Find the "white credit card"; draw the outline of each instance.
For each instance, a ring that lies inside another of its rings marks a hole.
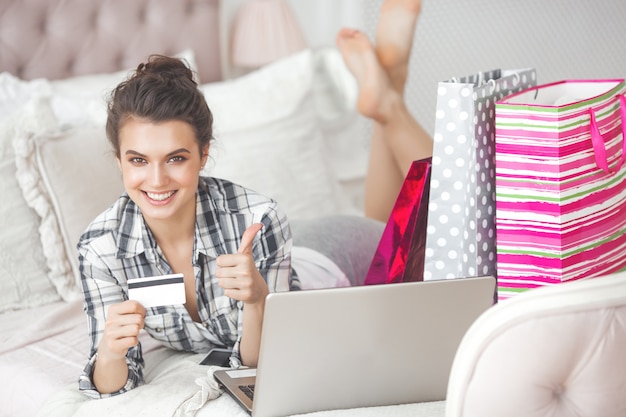
[[[129,299],[137,301],[146,308],[160,306],[185,304],[186,300],[183,274],[172,274],[160,276],[128,279],[128,289]]]

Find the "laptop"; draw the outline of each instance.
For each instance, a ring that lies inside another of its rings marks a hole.
[[[267,295],[258,365],[257,369],[247,368],[218,370],[213,374],[221,386],[254,417],[282,416],[329,410],[443,400],[446,394],[448,380],[455,352],[465,332],[478,316],[493,304],[496,281],[493,276],[447,280],[408,282],[380,285],[275,293]],[[253,400],[245,393],[253,390]]]

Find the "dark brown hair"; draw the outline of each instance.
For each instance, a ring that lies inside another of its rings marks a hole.
[[[151,55],[147,62],[139,64],[137,68],[129,79],[119,84],[111,93],[108,103],[108,114],[106,126],[106,133],[118,159],[120,155],[119,130],[127,119],[134,117],[156,123],[171,120],[177,120],[189,123],[194,130],[199,147],[201,151],[213,138],[212,133],[213,118],[205,99],[193,77],[193,73],[185,63],[179,59],[160,55]]]

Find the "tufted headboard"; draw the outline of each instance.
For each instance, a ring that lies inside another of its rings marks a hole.
[[[187,49],[193,49],[201,83],[221,80],[219,25],[219,0],[0,0],[0,72],[7,71],[20,78],[27,80],[38,78],[59,79],[71,76],[111,72],[134,67],[151,53],[172,55]]]

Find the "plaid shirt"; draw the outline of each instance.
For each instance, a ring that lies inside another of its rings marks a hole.
[[[214,347],[233,347],[232,366],[240,365],[239,345],[242,330],[243,304],[225,296],[215,277],[216,259],[219,255],[237,252],[244,230],[253,223],[259,222],[265,225],[253,243],[253,255],[257,267],[267,283],[270,292],[286,291],[300,289],[299,280],[291,268],[291,232],[285,216],[273,200],[225,180],[201,177],[197,194],[195,235],[192,261],[196,280],[197,305],[201,323],[194,323],[183,305],[148,308],[144,323],[146,332],[166,346],[180,351],[205,352]],[[94,220],[81,237],[78,248],[82,287],[84,294],[84,309],[87,314],[91,348],[89,360],[79,380],[79,388],[91,397],[97,398],[123,393],[143,383],[143,358],[140,344],[128,350],[126,357],[129,370],[129,377],[126,384],[119,392],[102,396],[96,389],[92,380],[97,348],[102,337],[109,305],[128,300],[127,280],[131,278],[156,276],[173,273],[147,226],[137,205],[125,193],[113,205]]]

